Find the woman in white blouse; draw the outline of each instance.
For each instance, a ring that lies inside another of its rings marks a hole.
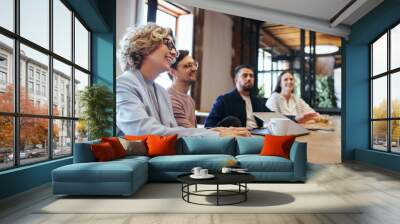
[[[304,100],[298,97],[293,94],[295,87],[295,81],[294,77],[292,73],[288,71],[284,71],[279,75],[275,89],[273,93],[266,103],[266,105],[270,110],[278,112],[282,114],[291,116],[295,116],[295,120],[299,123],[304,123],[317,118],[320,115],[314,111]]]

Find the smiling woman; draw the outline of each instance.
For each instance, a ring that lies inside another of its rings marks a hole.
[[[133,135],[155,134],[160,135],[173,135],[177,134],[181,136],[188,135],[217,135],[219,133],[203,129],[187,128],[179,127],[175,121],[169,96],[165,89],[153,81],[163,72],[168,71],[170,67],[175,61],[178,54],[175,48],[174,41],[171,30],[154,24],[149,24],[139,27],[131,28],[122,39],[120,43],[120,47],[119,56],[121,69],[125,72],[117,78],[116,94],[117,120],[117,124],[119,128],[124,134]]]

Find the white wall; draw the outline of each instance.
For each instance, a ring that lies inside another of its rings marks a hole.
[[[136,0],[117,0],[116,3],[116,42],[117,52],[119,48],[119,42],[125,33],[128,27],[132,26],[132,25],[136,24],[136,18],[138,1]],[[119,61],[117,56],[116,70],[117,74],[116,73],[117,76],[121,74],[122,73],[120,67]]]
[[[210,111],[216,97],[233,89],[234,85],[230,75],[232,52],[232,29],[233,23],[229,17],[223,14],[210,11],[206,11],[205,13],[203,45],[202,72],[201,100],[200,111]]]
[[[194,18],[193,14],[190,14],[186,15],[180,15],[177,21],[178,24],[177,29],[176,43],[177,49],[181,49],[190,51],[190,55],[192,55],[193,41],[193,22]]]

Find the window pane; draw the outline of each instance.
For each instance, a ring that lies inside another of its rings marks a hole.
[[[48,95],[48,56],[33,49],[21,44],[20,74],[20,80],[21,84],[20,93],[20,108],[22,113],[29,114],[34,114],[47,115],[48,113],[49,96]]]
[[[391,69],[394,69],[400,67],[400,24],[391,30]]]
[[[258,83],[259,95],[260,95],[267,98],[270,97],[272,89],[271,74],[271,72],[261,72],[263,73],[258,73]]]
[[[86,69],[89,69],[89,33],[86,29],[80,22],[76,17],[75,19],[75,63]]]
[[[79,121],[75,121],[75,143],[80,142],[84,142],[88,140],[88,131],[86,123],[84,120],[77,120]]]
[[[10,116],[0,116],[0,166],[0,170],[5,168],[12,167],[14,162],[13,149],[13,118]]]
[[[335,56],[318,56],[316,62],[316,66],[315,71],[316,75],[315,86],[315,106],[319,108],[337,108],[337,101],[335,93],[336,93],[334,75],[335,70],[336,60]],[[297,91],[300,95],[301,90],[296,82]],[[299,80],[300,82],[300,75]]]
[[[1,0],[0,3],[0,26],[7,29],[11,31],[14,31],[13,24],[14,13],[13,0]]]
[[[387,77],[385,76],[380,78],[372,80],[373,84],[372,100],[373,108],[373,113],[372,118],[387,118]]]
[[[36,1],[28,0],[20,0],[20,27],[21,35],[27,39],[45,48],[48,48],[49,42],[49,0],[34,0]]]
[[[398,72],[396,73],[391,75],[391,116],[394,117],[400,118],[400,93],[399,89],[400,83],[400,72]]]
[[[393,152],[400,153],[400,120],[394,120],[392,121],[391,122],[391,132],[392,130],[391,137],[391,143],[392,141],[391,150]]]
[[[48,119],[38,118],[22,117],[20,120],[20,159],[21,164],[25,164],[37,162],[43,160],[49,159],[48,148]]]
[[[372,45],[373,51],[372,60],[373,72],[373,76],[380,74],[387,71],[387,33],[380,38]]]
[[[376,121],[372,122],[372,133],[373,149],[381,150],[383,151],[387,151],[387,121]]]
[[[79,117],[81,113],[81,109],[79,105],[80,103],[80,99],[79,101],[80,96],[80,92],[84,90],[89,84],[89,75],[80,71],[80,70],[75,69],[75,117]]]
[[[53,115],[67,117],[72,117],[72,83],[71,66],[65,64],[59,61],[54,59],[53,62],[53,92],[52,90],[53,96]]]
[[[53,10],[54,8],[53,15],[54,18],[53,23],[53,44],[54,42],[53,51],[69,60],[71,60],[71,50],[72,42],[71,44],[72,32],[72,23],[71,25],[72,12],[59,0],[53,0]]]
[[[170,28],[173,32],[173,35],[176,36],[176,17],[173,16],[162,11],[158,10],[157,9],[156,16],[156,23],[161,26]]]
[[[72,154],[72,121],[70,120],[54,120],[53,123],[53,157],[59,157]]]
[[[14,87],[13,58],[13,43],[12,39],[10,39],[0,34],[0,112],[14,112]]]

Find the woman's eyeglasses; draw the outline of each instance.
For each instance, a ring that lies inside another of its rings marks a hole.
[[[170,51],[174,50],[176,52],[175,55],[176,59],[179,55],[179,52],[177,51],[174,43],[172,39],[167,38],[163,38],[163,44],[165,44]]]

